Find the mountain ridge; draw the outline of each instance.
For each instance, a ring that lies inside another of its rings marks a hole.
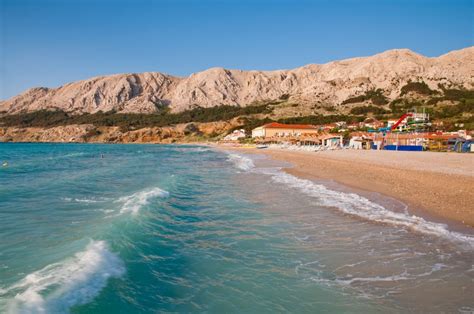
[[[88,79],[68,83],[56,88],[39,87],[31,88],[16,96],[0,102],[0,111],[9,114],[29,112],[40,110],[60,110],[74,114],[114,111],[128,113],[153,113],[168,108],[173,112],[179,112],[198,107],[210,107],[222,105],[245,106],[260,102],[276,100],[284,97],[289,98],[291,102],[310,105],[319,104],[331,106],[339,106],[348,98],[360,95],[368,91],[380,89],[388,99],[393,100],[399,95],[402,87],[409,81],[423,81],[433,90],[440,89],[439,85],[452,86],[468,89],[474,88],[474,46],[449,52],[438,57],[427,57],[407,49],[392,49],[371,56],[337,60],[322,64],[309,64],[294,69],[265,71],[253,70],[248,71],[215,67],[193,73],[187,77],[180,77],[158,72],[128,73],[93,77]]]

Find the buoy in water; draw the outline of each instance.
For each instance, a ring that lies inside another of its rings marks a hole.
[[[8,162],[6,161],[2,163],[2,167],[7,167],[8,166]]]

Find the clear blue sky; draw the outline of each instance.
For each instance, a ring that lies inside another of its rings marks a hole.
[[[182,76],[216,66],[230,68],[267,70],[298,67],[309,63],[321,63],[344,58],[369,55],[395,48],[408,48],[428,56],[437,56],[452,50],[474,45],[473,0],[430,0],[311,1],[283,0],[216,1],[202,0],[149,1],[75,0],[0,0],[0,99],[8,98],[28,88],[38,86],[56,87],[68,82],[106,74],[130,72],[157,71]]]

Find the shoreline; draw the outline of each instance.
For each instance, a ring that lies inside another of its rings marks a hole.
[[[443,223],[457,230],[462,230],[470,233],[474,232],[474,194],[470,190],[474,183],[474,173],[470,171],[469,166],[474,166],[474,156],[459,154],[428,153],[423,151],[420,155],[413,152],[389,152],[353,150],[331,151],[321,153],[275,149],[269,148],[265,149],[230,147],[218,145],[218,149],[239,151],[255,154],[262,154],[274,160],[290,163],[293,167],[285,167],[284,171],[299,178],[320,181],[334,182],[338,185],[354,190],[358,194],[371,194],[375,193],[401,202],[407,205],[409,214],[418,216],[434,222]],[[443,161],[447,163],[442,166],[438,164]],[[465,175],[461,174],[464,170],[468,170]],[[463,160],[463,164],[456,164]],[[440,167],[433,169],[436,165]]]

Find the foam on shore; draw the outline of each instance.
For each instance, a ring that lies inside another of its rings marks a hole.
[[[474,248],[474,237],[469,235],[448,230],[447,225],[428,221],[420,217],[404,213],[391,211],[378,204],[373,202],[366,198],[354,193],[349,193],[332,190],[323,185],[309,180],[296,177],[283,171],[282,168],[275,167],[269,168],[257,168],[250,157],[236,154],[231,154],[229,158],[239,169],[267,175],[271,177],[272,181],[285,185],[293,189],[298,190],[306,195],[316,199],[323,206],[333,208],[348,214],[372,221],[403,227],[415,231],[425,234],[434,235],[469,246],[471,249]]]
[[[49,265],[42,269],[29,274],[23,279],[15,284],[0,291],[0,294],[16,294],[13,298],[8,300],[4,310],[8,313],[68,313],[71,307],[88,303],[105,287],[109,279],[121,277],[125,273],[125,269],[122,260],[108,248],[107,243],[103,241],[92,241],[84,250],[78,253],[72,258]]]

